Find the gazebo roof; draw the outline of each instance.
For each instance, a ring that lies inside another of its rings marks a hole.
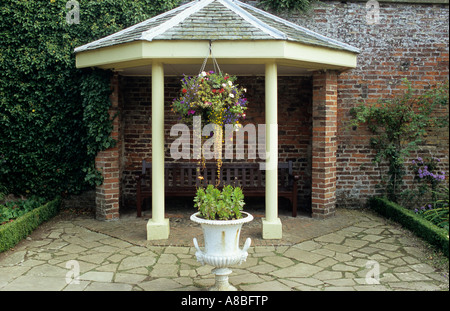
[[[220,64],[236,74],[259,74],[264,72],[264,63],[275,61],[279,67],[279,74],[305,74],[309,71],[326,69],[343,70],[355,68],[359,50],[352,46],[324,36],[237,0],[195,0],[106,37],[75,48],[77,68],[96,67],[120,71],[125,75],[148,75],[152,63],[156,61],[166,65],[166,74],[178,75],[198,70],[198,66],[211,51]]]
[[[359,52],[357,48],[326,37],[249,5],[236,0],[196,0],[159,15],[106,37],[76,48],[74,52],[80,52],[141,40],[146,41],[167,40],[283,40],[336,49]]]

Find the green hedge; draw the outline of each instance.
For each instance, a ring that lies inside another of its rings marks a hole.
[[[61,200],[58,198],[31,211],[24,215],[19,217],[14,221],[0,226],[0,253],[13,247],[28,235],[42,223],[54,217],[59,211]]]
[[[419,237],[425,240],[437,248],[443,251],[445,256],[449,257],[449,236],[446,230],[438,227],[425,219],[417,215],[412,211],[405,208],[384,198],[374,197],[370,198],[368,203],[370,208],[382,215],[397,222],[414,233]]]

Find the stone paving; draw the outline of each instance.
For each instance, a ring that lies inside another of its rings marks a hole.
[[[229,281],[240,291],[434,291],[449,290],[448,271],[436,271],[430,264],[424,252],[424,243],[397,225],[367,211],[355,210],[338,210],[336,217],[329,220],[313,220],[309,218],[281,216],[284,228],[285,239],[278,241],[265,241],[256,236],[246,262],[234,268]],[[57,217],[43,225],[11,251],[0,254],[0,291],[48,290],[56,291],[203,291],[215,283],[211,266],[202,266],[196,261],[194,248],[191,244],[192,237],[200,237],[202,231],[197,227],[191,226],[172,216],[171,238],[167,241],[151,242],[145,240],[145,228],[135,224],[147,220],[130,217],[113,222],[100,222],[88,217],[79,216],[68,219]],[[241,245],[248,236],[255,235],[251,226],[241,233]],[[258,216],[253,227],[259,227]]]

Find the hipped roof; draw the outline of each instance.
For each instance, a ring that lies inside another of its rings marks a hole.
[[[192,40],[227,41],[281,40],[345,51],[359,54],[359,49],[344,43],[329,38],[249,5],[236,0],[196,0],[183,5],[106,37],[76,48],[76,53],[138,41],[145,41],[152,42],[162,40],[180,40],[187,41]]]

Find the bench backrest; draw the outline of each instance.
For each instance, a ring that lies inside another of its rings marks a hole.
[[[218,177],[218,172],[216,163],[206,163],[204,168],[201,169],[199,163],[181,162],[171,162],[165,164],[164,182],[166,187],[205,187],[209,184],[216,185],[216,181]],[[220,171],[221,186],[228,185],[238,186],[244,188],[261,188],[265,187],[265,170],[262,170],[259,163],[243,163],[227,162],[222,164]],[[278,163],[278,182],[280,187],[288,187],[292,186],[293,180],[293,174],[292,161],[284,163]],[[152,163],[143,160],[142,167],[142,175],[147,175],[151,174]],[[197,178],[201,176],[204,178]]]

